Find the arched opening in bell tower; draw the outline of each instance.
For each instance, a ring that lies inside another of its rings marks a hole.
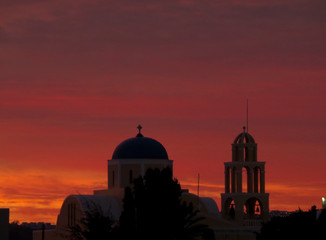
[[[249,154],[248,147],[244,147],[243,149],[244,153],[243,151],[244,160],[245,162],[249,161]]]
[[[255,193],[259,193],[260,191],[260,181],[261,169],[259,167],[255,167],[254,170],[254,191]]]
[[[248,191],[248,181],[249,171],[247,167],[243,167],[242,170],[242,192],[247,193]]]
[[[234,167],[232,168],[231,181],[231,192],[234,193],[237,191],[237,174],[236,167]]]
[[[230,193],[232,191],[231,187],[232,177],[232,172],[230,167],[226,167],[225,170],[225,191],[226,193]]]
[[[260,200],[256,198],[249,198],[246,202],[244,206],[244,218],[247,219],[256,219],[258,220],[262,218],[262,204]]]
[[[230,220],[235,219],[235,201],[231,198],[230,198],[226,200],[225,203],[224,209],[225,209],[224,215],[225,215],[224,217]]]

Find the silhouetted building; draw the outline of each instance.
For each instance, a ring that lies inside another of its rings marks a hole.
[[[141,126],[138,126],[139,132],[136,137],[130,138],[124,141],[117,146],[113,153],[111,160],[108,160],[108,190],[103,191],[120,191],[124,192],[124,188],[132,185],[134,179],[140,176],[144,176],[147,169],[151,168],[156,169],[154,168],[162,169],[168,167],[173,171],[173,161],[169,160],[167,152],[163,145],[159,142],[154,139],[148,137],[144,137],[141,133]]]
[[[70,239],[70,229],[77,224],[85,216],[86,212],[91,211],[95,208],[99,209],[104,215],[109,216],[114,220],[119,220],[123,208],[123,204],[122,200],[124,196],[124,188],[132,185],[134,179],[145,174],[148,169],[162,169],[169,167],[173,172],[173,161],[169,159],[167,151],[161,143],[154,139],[143,136],[141,132],[141,126],[137,126],[139,131],[136,137],[130,138],[119,144],[114,151],[112,157],[108,162],[108,188],[103,190],[95,190],[93,195],[70,195],[64,201],[57,219],[57,224],[55,229],[42,231],[34,231],[34,240],[42,240],[42,233],[46,240],[57,240]],[[252,229],[244,228],[242,222],[223,218],[220,213],[216,202],[211,198],[199,197],[184,190],[181,196],[182,200],[193,205],[199,211],[199,215],[204,217],[203,223],[209,226],[214,233],[216,239],[240,239],[238,240],[256,239]],[[266,202],[262,197],[266,193],[260,193],[253,191],[253,198],[247,198],[248,206],[253,207],[252,199],[258,199],[265,205],[258,205],[264,209]],[[263,170],[264,163],[258,163],[252,159],[249,164],[254,170],[256,166]],[[255,153],[256,146],[254,143],[253,148],[252,152]],[[263,191],[263,185],[261,184],[260,190]],[[234,212],[237,219],[238,213]],[[252,158],[251,153],[247,157]],[[236,197],[232,195],[236,201]]]
[[[291,215],[292,213],[293,215],[293,211],[287,211],[273,210],[274,211],[270,211],[269,215],[270,219],[274,218],[275,217],[287,217]]]
[[[3,240],[9,240],[9,209],[7,208],[3,208],[1,209],[0,210],[0,239]]]
[[[24,227],[30,228],[34,230],[38,230],[43,228],[46,229],[55,229],[56,226],[51,224],[52,223],[36,222],[22,222],[20,225]]]
[[[256,226],[260,227],[262,222],[265,222],[269,220],[269,194],[265,192],[265,162],[261,162],[257,161],[257,145],[253,137],[249,133],[245,131],[245,127],[243,127],[243,132],[236,137],[232,145],[232,162],[225,162],[225,193],[221,194],[221,202],[222,214],[225,219],[235,221],[241,226]],[[246,180],[247,184],[243,184]]]

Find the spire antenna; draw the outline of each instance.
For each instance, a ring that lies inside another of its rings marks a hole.
[[[249,103],[248,105],[248,98],[247,100],[247,104],[246,108],[247,106],[246,111],[246,118],[247,124],[246,122],[247,128],[246,126],[247,130],[247,134],[249,130],[248,125],[249,119],[248,114],[249,116],[249,109],[248,111],[249,106],[248,108]]]
[[[198,176],[197,189],[197,195],[199,199],[199,190],[200,182],[199,184],[200,180],[200,175],[198,172]]]
[[[199,183],[200,179],[200,175],[198,172],[198,176],[197,189],[197,196],[198,204],[197,202],[198,206],[198,210],[200,206],[200,201],[199,192],[200,188],[199,190],[200,186],[200,181]]]

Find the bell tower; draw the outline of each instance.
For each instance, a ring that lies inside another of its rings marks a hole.
[[[257,161],[257,145],[253,137],[247,132],[245,127],[243,127],[243,132],[236,137],[232,145],[232,162],[224,162],[225,170],[225,193],[221,194],[221,202],[222,214],[224,218],[229,220],[234,221],[243,226],[260,226],[262,222],[268,221],[269,217],[269,194],[265,192],[265,162],[261,162]]]

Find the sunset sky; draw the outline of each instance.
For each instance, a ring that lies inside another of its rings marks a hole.
[[[201,195],[213,197],[220,208],[220,195],[224,190],[224,162],[231,161],[231,144],[246,123],[246,102],[249,98],[249,130],[258,144],[258,161],[266,161],[266,191],[270,193],[270,210],[308,210],[313,205],[321,206],[321,197],[326,194],[326,0],[276,0],[272,1],[250,0],[118,0],[11,0],[0,2],[0,208],[10,208],[10,220],[55,222],[64,198],[70,194],[91,194],[94,189],[107,188],[107,161],[120,142],[137,134],[137,125],[142,124],[144,136],[155,138],[165,146],[170,159],[174,160],[174,175],[184,187],[196,192],[197,174],[200,173]]]

